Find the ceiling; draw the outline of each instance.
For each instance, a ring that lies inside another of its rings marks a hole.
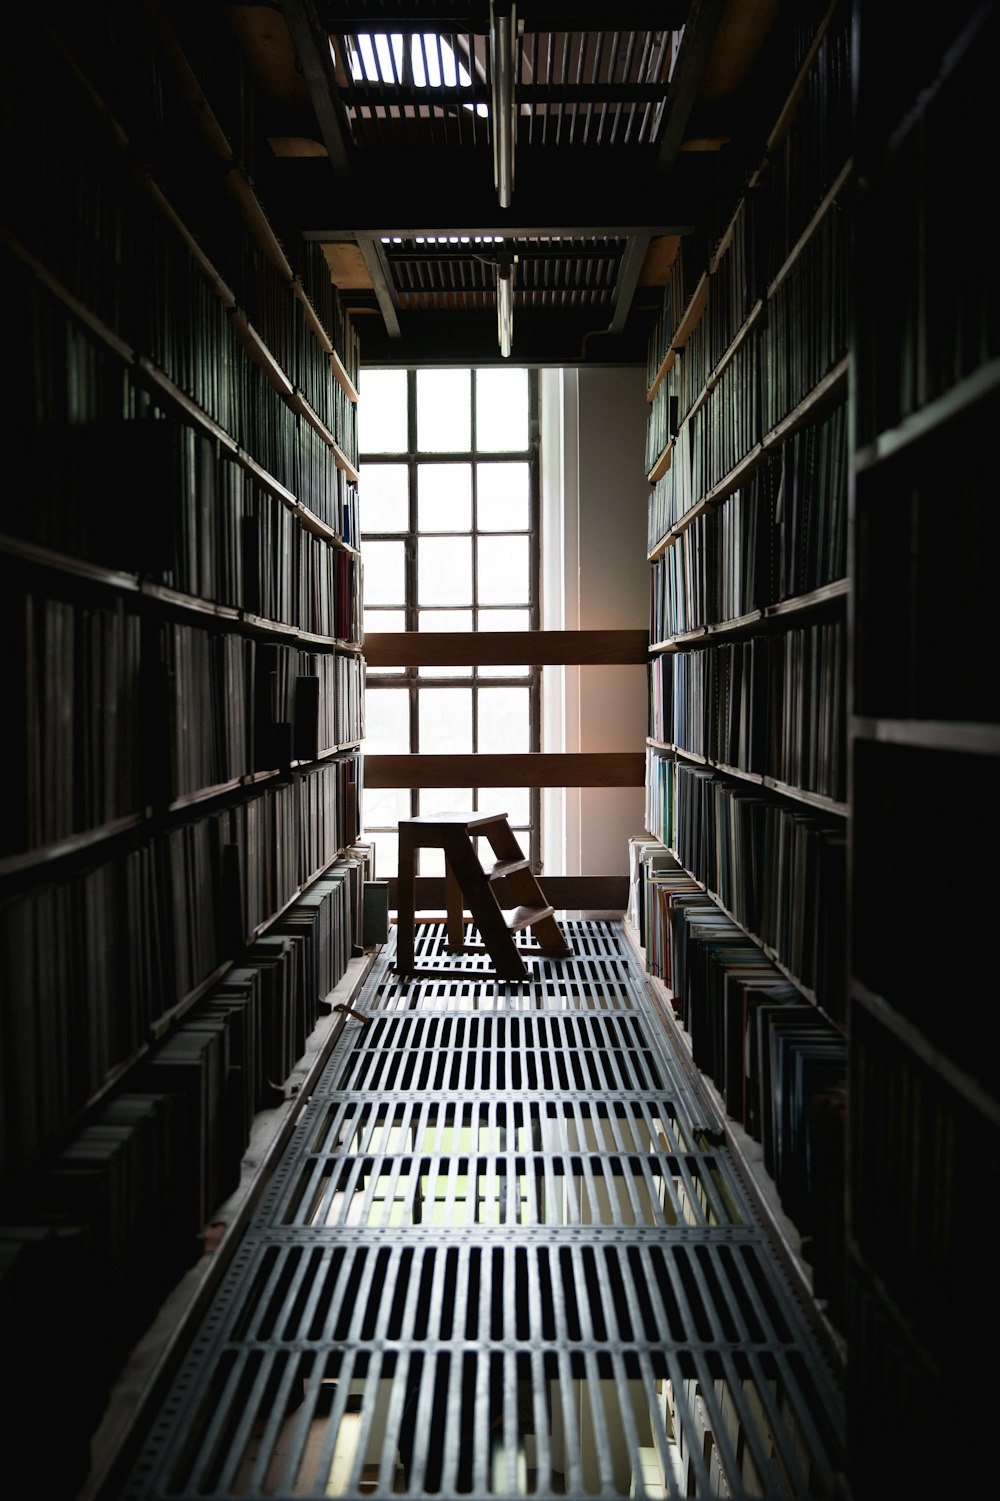
[[[279,4],[230,4],[225,8],[256,76],[256,132],[266,143],[253,170],[264,204],[322,245],[334,279],[359,325],[366,363],[495,362],[501,359],[497,283],[511,277],[510,357],[522,363],[576,364],[644,362],[647,335],[679,236],[709,224],[735,143],[753,135],[755,82],[766,61],[780,0],[668,0],[600,6],[556,0],[448,0],[435,4],[413,0],[284,0]],[[497,155],[508,158],[510,181],[498,181],[493,120],[499,120]]]

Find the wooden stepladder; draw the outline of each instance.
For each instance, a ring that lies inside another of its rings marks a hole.
[[[537,952],[552,956],[569,957],[571,950],[508,821],[507,814],[458,812],[399,820],[396,969],[402,973],[414,971],[414,930],[416,851],[423,847],[440,847],[444,850],[448,944],[452,953],[471,952],[479,946],[466,945],[463,909],[468,909],[501,979],[526,980],[527,970],[512,934],[529,926],[538,942]],[[505,918],[493,885],[502,879],[518,904],[510,919]],[[485,836],[496,858],[489,871],[482,867],[473,842],[474,836]]]

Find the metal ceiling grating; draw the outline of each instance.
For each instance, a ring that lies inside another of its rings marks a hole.
[[[594,237],[512,237],[502,242],[515,259],[514,279],[515,305],[522,308],[597,307],[611,304],[625,246],[622,239]],[[489,239],[457,237],[389,238],[382,242],[401,308],[494,308],[496,291],[496,253]]]
[[[449,27],[445,8],[406,15],[398,6],[390,13],[373,7],[364,25],[345,30],[333,16],[327,20],[340,97],[355,146],[368,149],[430,145],[469,148],[488,148],[492,143],[490,53],[485,5],[480,19]],[[534,28],[528,17],[522,18],[514,65],[515,137],[517,147],[623,149],[655,145],[660,134],[681,29],[609,30],[588,28],[584,20],[562,29]]]
[[[725,1148],[705,1128],[683,1069],[673,1056],[618,923],[568,920],[563,924],[575,954],[563,962],[527,954],[532,973],[527,983],[397,977],[388,946],[350,1016],[147,1439],[122,1501],[204,1497],[434,1496],[444,1501],[495,1496],[838,1497],[844,1408],[838,1376]],[[425,959],[446,960],[444,924],[421,928]]]

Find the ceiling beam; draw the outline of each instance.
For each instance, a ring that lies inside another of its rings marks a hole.
[[[395,339],[400,337],[399,307],[394,287],[392,274],[384,248],[379,239],[366,235],[358,235],[356,242],[366,267],[389,337]]]
[[[287,157],[260,164],[257,175],[267,174],[265,198],[279,221],[300,224],[309,239],[321,240],[463,234],[511,237],[540,235],[617,237],[687,233],[707,215],[715,171],[713,153],[682,153],[668,181],[657,181],[653,160],[631,152],[627,171],[619,154],[520,153],[517,189],[510,209],[499,208],[487,153],[430,151],[401,153],[373,152],[369,159],[359,152],[359,167],[346,191],[326,168],[322,157]]]
[[[677,29],[684,25],[691,6],[690,0],[622,0],[610,16],[606,0],[543,0],[537,4],[521,2],[518,6],[518,28],[529,34],[540,32],[629,31]],[[375,11],[360,5],[331,3],[317,7],[323,23],[330,33],[457,33],[487,34],[489,21],[489,1],[468,5],[463,12],[449,10],[442,15],[441,7],[428,3],[417,15],[411,10],[393,12],[391,7]]]
[[[651,237],[648,233],[629,237],[619,265],[613,296],[613,309],[610,331],[616,335],[623,331],[631,309],[633,298],[646,257]]]
[[[283,0],[282,8],[327,153],[327,164],[335,176],[342,179],[351,175],[350,132],[340,99],[328,34],[319,20],[311,0]]]
[[[691,0],[687,22],[684,29],[667,99],[657,161],[657,171],[662,174],[670,171],[676,163],[687,129],[689,119],[698,95],[727,0]]]

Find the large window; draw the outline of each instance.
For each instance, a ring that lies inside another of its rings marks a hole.
[[[538,456],[535,376],[526,369],[507,367],[493,369],[362,370],[359,424],[366,632],[524,631],[538,628]],[[365,754],[525,752],[539,749],[540,669],[509,664],[368,669]],[[398,819],[464,809],[506,812],[535,868],[539,870],[539,793],[531,788],[365,789],[365,831],[375,842],[379,878],[396,875]],[[442,852],[421,851],[421,875],[443,875]]]

